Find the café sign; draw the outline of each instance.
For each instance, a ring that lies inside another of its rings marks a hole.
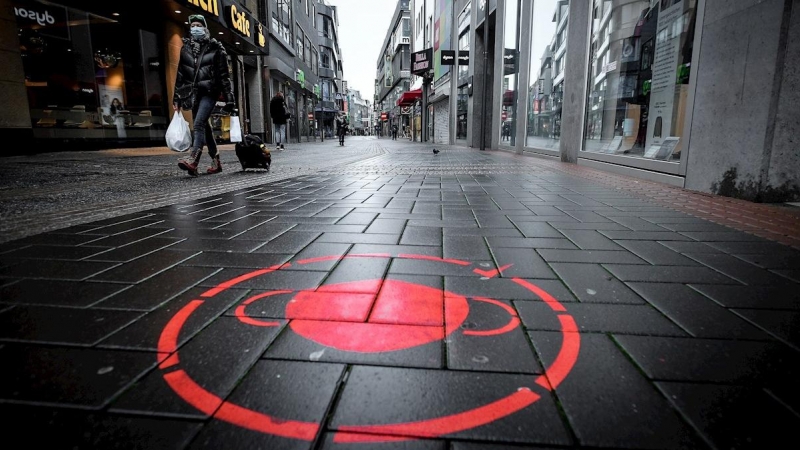
[[[244,10],[239,10],[235,4],[225,7],[226,14],[227,18],[233,29],[243,36],[247,37],[251,37],[251,27],[252,25],[250,19]]]
[[[186,0],[186,3],[196,6],[206,12],[214,15],[215,16],[219,16],[219,9],[218,0]]]

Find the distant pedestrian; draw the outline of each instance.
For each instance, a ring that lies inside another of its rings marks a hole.
[[[222,44],[210,36],[205,19],[202,15],[197,14],[188,16],[191,37],[182,39],[183,44],[180,53],[174,92],[173,103],[174,110],[191,109],[193,120],[193,142],[188,156],[178,160],[178,166],[192,176],[198,176],[197,168],[202,152],[203,146],[207,145],[212,164],[207,170],[208,174],[220,173],[222,169],[210,120],[210,116],[221,94],[226,102],[224,110],[229,113],[234,111],[235,107],[228,56]]]
[[[349,123],[346,116],[343,114],[341,114],[336,118],[337,134],[339,141],[340,146],[344,146],[344,139],[349,127]]]
[[[397,139],[398,127],[396,124],[393,124],[391,130],[392,136],[392,140],[396,140]]]
[[[286,139],[286,125],[289,115],[283,93],[279,91],[270,101],[270,113],[274,127],[276,148],[284,149],[284,143]]]

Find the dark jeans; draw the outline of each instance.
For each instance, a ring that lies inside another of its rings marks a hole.
[[[212,126],[210,120],[210,116],[215,106],[216,100],[209,96],[203,96],[196,101],[192,110],[193,118],[194,122],[193,127],[193,148],[197,149],[202,152],[203,145],[207,145],[209,154],[212,158],[217,156],[217,146],[213,136]]]

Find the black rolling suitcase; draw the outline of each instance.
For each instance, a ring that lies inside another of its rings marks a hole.
[[[248,168],[261,168],[269,170],[271,163],[271,156],[270,152],[262,140],[257,136],[250,134],[245,134],[242,138],[241,142],[236,143],[235,148],[236,155],[242,167],[242,171]]]

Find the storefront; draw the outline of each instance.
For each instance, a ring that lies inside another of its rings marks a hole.
[[[66,5],[35,0],[17,0],[13,5],[18,26],[25,81],[34,139],[41,141],[91,143],[99,146],[134,145],[138,143],[163,142],[164,134],[172,113],[171,98],[181,37],[188,36],[186,18],[191,13],[204,13],[213,37],[223,42],[229,53],[237,103],[241,113],[246,116],[251,107],[244,87],[247,71],[258,69],[245,65],[242,57],[260,55],[264,50],[263,27],[235,2],[225,0],[202,2],[207,8],[200,7],[198,1],[160,2],[149,9],[136,2],[111,2],[73,1]],[[218,114],[214,119],[216,136],[223,141],[228,137],[225,122]]]

